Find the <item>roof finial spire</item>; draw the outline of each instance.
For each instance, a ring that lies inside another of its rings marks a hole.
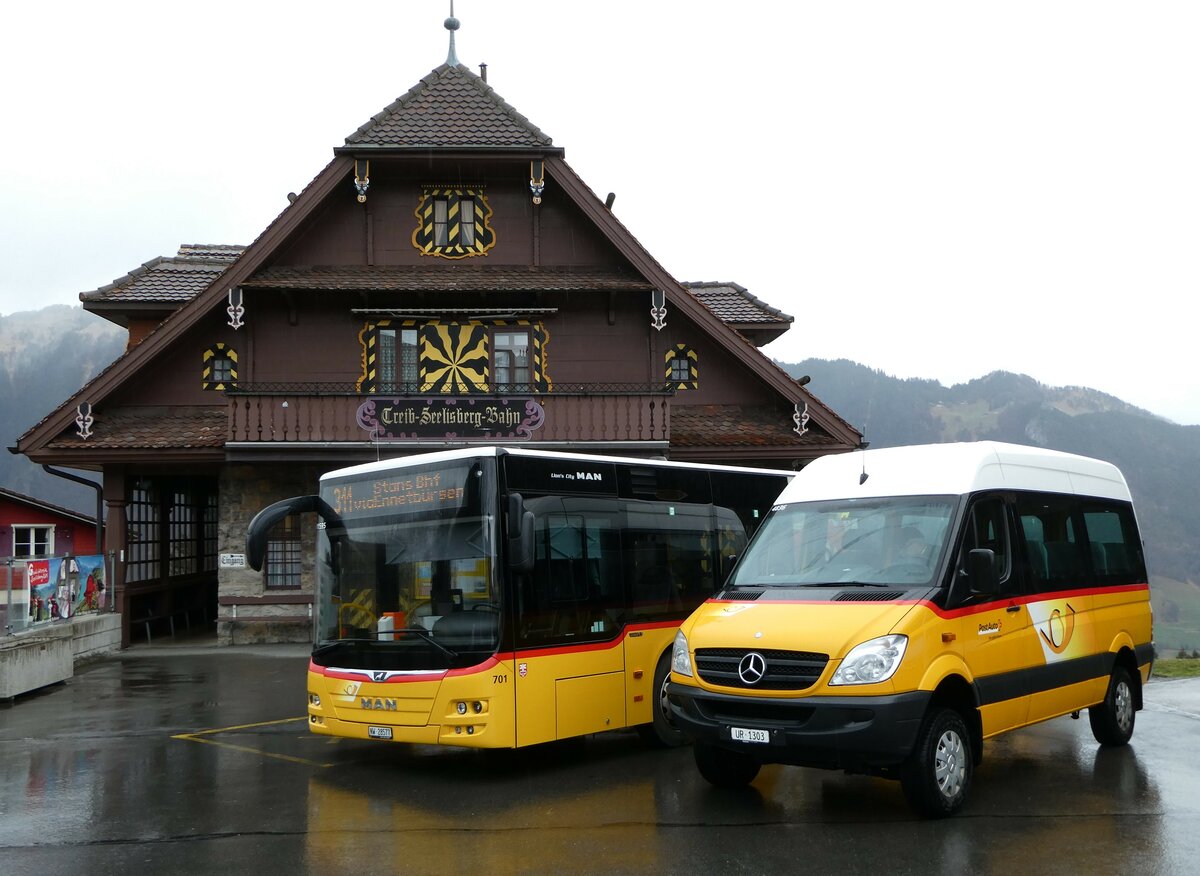
[[[455,42],[455,32],[460,26],[458,19],[454,17],[453,0],[450,1],[450,17],[447,18],[444,23],[445,28],[450,32],[448,56],[446,62],[447,66],[455,67],[459,66],[459,61],[456,55]]]

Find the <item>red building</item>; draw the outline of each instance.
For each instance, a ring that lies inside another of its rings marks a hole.
[[[19,440],[18,449],[36,462],[103,472],[108,548],[124,552],[116,574],[118,604],[128,622],[203,602],[218,604],[221,640],[309,640],[313,534],[295,522],[282,525],[265,575],[239,565],[248,519],[271,500],[313,491],[320,473],[348,464],[480,442],[788,468],[860,446],[862,435],[757,349],[790,328],[792,319],[733,283],[683,284],[665,271],[566,162],[563,148],[452,57],[348,137],[317,176],[249,246],[183,247],[175,257],[155,259],[108,286],[80,295],[85,308],[129,328],[128,352]]]
[[[93,555],[97,553],[97,524],[94,518],[27,496],[0,487],[0,557],[22,560],[64,556]]]

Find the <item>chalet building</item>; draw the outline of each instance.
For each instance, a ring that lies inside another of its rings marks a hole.
[[[116,362],[19,439],[18,450],[37,462],[103,473],[107,549],[121,551],[115,586],[126,628],[202,601],[217,609],[219,641],[308,641],[314,556],[313,520],[289,520],[279,527],[261,575],[241,565],[247,522],[266,503],[315,490],[321,473],[349,464],[483,442],[568,450],[786,468],[862,445],[860,434],[757,349],[787,331],[793,320],[732,283],[682,284],[665,271],[565,161],[564,150],[455,59],[451,57],[347,138],[308,186],[249,246],[183,246],[175,256],[155,259],[109,285],[80,296],[85,308],[129,329],[129,348]]]

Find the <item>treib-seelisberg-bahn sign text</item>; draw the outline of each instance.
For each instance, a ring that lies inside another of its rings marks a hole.
[[[406,440],[426,438],[440,438],[464,440],[531,439],[544,422],[544,408],[532,398],[459,398],[372,398],[359,405],[356,418],[358,425],[376,440]]]

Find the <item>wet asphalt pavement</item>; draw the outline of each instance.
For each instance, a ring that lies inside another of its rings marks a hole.
[[[696,773],[689,750],[650,751],[629,731],[515,752],[474,752],[321,738],[309,735],[304,724],[306,646],[217,647],[207,640],[137,647],[77,668],[72,680],[0,705],[0,873],[84,876],[110,874],[571,873],[1012,873],[1017,872],[1193,874],[1200,854],[1200,680],[1151,682],[1131,746],[1104,751],[1094,743],[1086,720],[1059,719],[988,743],[965,810],[953,820],[922,823],[909,812],[896,783],[786,767],[766,767],[751,788],[732,793],[710,789]]]

